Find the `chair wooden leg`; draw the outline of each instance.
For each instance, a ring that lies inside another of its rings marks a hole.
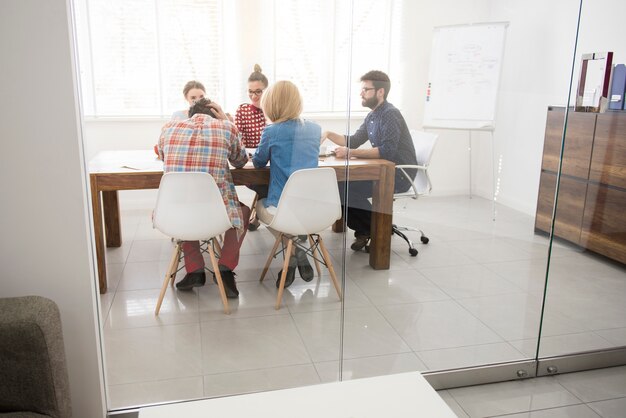
[[[321,268],[320,264],[318,260],[315,256],[315,254],[313,251],[313,257],[318,275],[318,277],[321,277]],[[315,243],[312,236],[310,235],[308,236],[310,244],[310,248],[313,249],[315,248]]]
[[[224,286],[217,261],[214,253],[211,249],[209,252],[212,266],[214,270],[219,291],[222,301],[224,308],[224,314],[229,314],[230,313],[227,299]],[[210,242],[209,247],[210,249],[211,244]]]
[[[177,242],[176,246],[173,252],[162,286],[155,310],[155,316],[158,316],[167,288],[168,283],[169,283],[171,279],[173,283],[172,276],[176,270],[176,267],[178,264],[179,255],[181,250],[181,243]]]
[[[274,246],[271,251],[269,255],[263,270],[260,278],[260,282],[262,282],[268,270],[272,260],[280,242],[281,242],[283,233],[282,235],[282,232],[276,239]]]
[[[178,270],[179,264],[181,259],[182,247],[182,243],[179,243],[175,249],[176,255],[174,266],[170,273],[170,286],[174,286],[175,281],[176,273]]]
[[[290,259],[293,249],[293,244],[292,240],[288,240],[287,248],[285,254],[283,265],[282,273],[276,301],[275,309],[278,310],[280,309],[281,302],[287,275],[289,264]]]
[[[340,300],[342,300],[342,296],[340,287],[331,260],[330,256],[325,246],[321,237],[319,237],[319,245],[321,249],[323,254],[324,260],[328,268],[331,278]]]
[[[254,219],[254,218],[256,215],[256,204],[258,200],[258,195],[259,194],[255,193],[253,200],[251,204],[250,211],[251,209],[250,215],[250,219]]]
[[[221,241],[223,244],[223,237],[220,233],[219,238],[219,240],[213,239],[212,242],[213,244],[208,246],[207,249],[210,251],[215,251],[218,257],[221,257],[221,253],[222,249],[220,243]]]

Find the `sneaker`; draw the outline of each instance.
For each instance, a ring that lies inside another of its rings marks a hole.
[[[309,262],[306,252],[300,248],[296,248],[297,267],[301,278],[306,282],[310,282],[314,277],[314,272],[312,267]]]
[[[351,248],[354,251],[359,251],[367,247],[370,239],[370,237],[365,235],[357,235],[354,242],[352,243]]]
[[[226,297],[230,299],[238,298],[239,293],[236,286],[235,277],[234,279],[235,274],[232,270],[228,269],[220,269],[220,273],[224,286]],[[214,282],[218,283],[217,282],[214,272],[213,274]]]
[[[194,287],[199,287],[204,285],[206,281],[206,276],[204,271],[197,271],[199,272],[187,273],[182,280],[175,284],[178,290],[185,291],[191,290]]]
[[[294,282],[295,278],[295,271],[296,267],[294,266],[295,267],[289,266],[291,267],[288,267],[287,275],[284,288],[288,287]],[[281,269],[278,274],[278,277],[276,281],[276,288],[280,288],[280,282],[283,270]]]
[[[287,274],[285,284],[285,288],[289,287],[293,282],[295,278],[295,272],[297,264],[297,258],[294,256],[290,256]],[[279,288],[280,286],[280,282],[283,270],[281,269],[278,274],[276,282],[276,287]]]
[[[248,230],[251,231],[255,231],[259,228],[260,224],[260,222],[256,216],[255,217],[250,219],[248,226]]]

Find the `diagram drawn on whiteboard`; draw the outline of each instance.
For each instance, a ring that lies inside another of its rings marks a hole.
[[[496,102],[502,63],[506,29],[509,23],[503,22],[434,27],[432,49],[424,115],[424,127],[441,128],[490,130],[494,129]]]

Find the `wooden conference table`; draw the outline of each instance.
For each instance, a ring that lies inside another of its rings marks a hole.
[[[158,189],[163,172],[162,163],[156,159],[153,150],[133,150],[131,151],[104,151],[97,154],[89,163],[92,210],[100,293],[107,293],[107,278],[105,252],[105,238],[107,247],[120,247],[122,243],[118,190]],[[372,201],[373,207],[371,239],[369,261],[371,268],[379,270],[389,268],[393,197],[395,166],[392,162],[380,159],[360,160],[352,159],[346,167],[346,161],[332,157],[322,157],[319,163],[320,167],[331,167],[335,169],[339,181],[345,181],[347,177],[351,181],[374,180]],[[269,184],[269,168],[256,169],[249,162],[244,168],[230,170],[236,185]]]

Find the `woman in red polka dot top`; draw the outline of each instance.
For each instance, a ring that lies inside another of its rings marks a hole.
[[[242,142],[246,148],[255,148],[257,147],[266,124],[265,116],[260,106],[260,101],[263,91],[268,87],[268,81],[265,75],[263,74],[260,66],[256,64],[253,71],[248,78],[248,93],[251,103],[246,103],[242,104],[237,108],[235,116],[235,123],[242,135]]]

